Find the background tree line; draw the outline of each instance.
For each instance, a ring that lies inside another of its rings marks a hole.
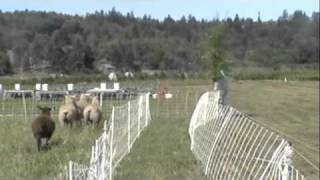
[[[113,65],[120,71],[134,71],[138,72],[144,69],[155,70],[176,70],[182,72],[196,72],[206,70],[210,67],[204,55],[204,44],[212,27],[223,24],[227,30],[221,45],[228,63],[233,66],[276,67],[286,66],[290,67],[309,66],[318,66],[319,60],[319,12],[314,12],[310,18],[302,11],[296,11],[290,15],[284,10],[282,15],[275,21],[261,22],[259,16],[256,20],[249,18],[241,18],[237,15],[233,18],[228,18],[223,20],[215,19],[211,20],[197,19],[191,15],[175,20],[169,16],[161,21],[146,15],[142,17],[135,17],[133,13],[122,14],[114,9],[108,12],[100,11],[82,16],[61,14],[53,12],[28,11],[0,12],[0,75],[23,72],[36,71],[69,73],[82,72],[96,72],[97,67],[102,63],[109,63]]]

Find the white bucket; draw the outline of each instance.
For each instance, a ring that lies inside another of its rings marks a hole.
[[[107,88],[106,83],[100,83],[100,89],[102,90],[106,90],[106,86]]]
[[[42,90],[44,91],[48,91],[48,84],[42,84]]]
[[[21,89],[21,85],[19,84],[15,84],[14,86],[15,90],[20,91]]]
[[[41,89],[41,84],[39,83],[38,82],[35,86],[35,90],[40,91]]]
[[[165,94],[165,99],[171,99],[173,96],[174,95],[170,93],[166,93],[168,94]]]
[[[67,83],[67,89],[68,91],[72,91],[74,87],[74,84],[73,83],[69,83],[68,85]]]
[[[152,98],[155,99],[157,99],[158,95],[156,94],[152,94]]]
[[[114,82],[114,88],[112,89],[116,90],[119,90],[120,89],[120,85],[117,81],[115,84]]]

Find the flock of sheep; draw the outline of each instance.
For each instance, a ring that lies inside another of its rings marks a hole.
[[[73,124],[76,123],[80,125],[84,124],[85,125],[91,124],[97,127],[102,119],[102,113],[99,105],[99,101],[97,97],[89,94],[82,94],[79,96],[75,95],[71,95],[65,96],[65,100],[64,104],[60,106],[58,116],[59,121],[62,126],[68,126],[72,127]],[[42,150],[41,149],[41,140],[44,139],[46,140],[46,144],[47,146],[49,141],[55,129],[55,123],[51,116],[51,108],[38,106],[41,112],[40,115],[35,118],[32,122],[32,130],[34,138],[36,139],[38,151]]]

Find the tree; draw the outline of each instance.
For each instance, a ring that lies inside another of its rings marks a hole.
[[[6,53],[0,50],[0,76],[3,75],[4,75],[8,74],[12,72],[11,65],[9,61],[9,59]]]
[[[221,77],[220,72],[221,70],[225,71],[225,72],[229,70],[228,66],[225,60],[225,58],[224,51],[222,46],[222,42],[225,36],[226,30],[226,29],[225,25],[221,24],[214,27],[213,28],[207,37],[208,39],[206,43],[206,53],[205,58],[210,62],[211,66],[211,75],[212,79],[214,82],[218,80]]]
[[[119,70],[127,70],[140,71],[140,69],[190,71],[197,72],[211,69],[214,75],[215,67],[226,66],[225,59],[234,66],[274,66],[285,65],[292,66],[308,64],[318,64],[319,60],[319,12],[314,12],[310,18],[302,11],[297,11],[290,15],[285,9],[278,20],[262,21],[260,17],[253,19],[244,19],[240,15],[220,21],[219,19],[207,20],[198,20],[192,15],[176,20],[169,16],[162,21],[152,18],[149,14],[142,17],[135,17],[132,12],[124,15],[114,9],[110,11],[100,11],[84,16],[78,16],[59,14],[52,12],[23,11],[7,12],[0,12],[0,51],[5,52],[10,51],[10,64],[13,72],[28,71],[34,68],[46,71],[61,72],[75,72],[90,71],[95,72],[100,63],[93,66],[93,62],[99,62],[103,59],[114,66]]]

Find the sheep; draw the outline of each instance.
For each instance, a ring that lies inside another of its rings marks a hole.
[[[81,117],[79,112],[79,108],[76,103],[75,97],[73,96],[65,96],[65,104],[60,106],[58,116],[59,121],[62,126],[69,125],[70,125],[71,128],[73,124],[73,122],[79,122],[80,124]]]
[[[38,152],[41,150],[41,139],[43,139],[43,137],[46,141],[46,145],[48,146],[48,142],[50,139],[55,129],[55,122],[52,120],[51,115],[51,108],[47,107],[43,107],[37,106],[41,111],[41,114],[34,119],[31,126],[34,138],[36,139]]]
[[[91,103],[92,99],[92,96],[89,94],[81,94],[79,100],[77,101],[76,102],[80,116],[81,119],[83,119],[83,112],[86,106],[87,106]]]
[[[92,99],[92,103],[85,108],[83,114],[84,119],[83,120],[84,123],[87,124],[89,123],[94,124],[98,127],[100,120],[101,122],[102,117],[102,113],[99,106],[99,102],[97,97],[95,95]]]

